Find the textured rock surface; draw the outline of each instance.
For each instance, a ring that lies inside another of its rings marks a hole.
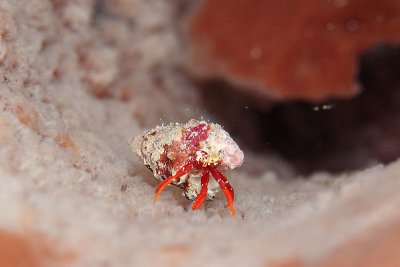
[[[179,189],[171,188],[154,207],[152,201],[157,180],[138,162],[128,143],[133,136],[162,121],[185,121],[200,109],[192,85],[173,68],[181,49],[174,27],[175,2],[168,4],[164,1],[111,1],[107,3],[83,0],[68,1],[58,0],[49,1],[29,0],[12,1],[0,0],[0,154],[0,246],[14,244],[18,252],[9,250],[10,258],[0,256],[7,266],[17,266],[26,259],[34,266],[56,265],[83,266],[186,266],[229,266],[238,265],[261,266],[303,266],[310,263],[319,266],[350,266],[368,254],[380,263],[386,260],[399,261],[392,253],[373,248],[383,242],[386,248],[398,243],[395,232],[399,223],[400,162],[342,175],[335,178],[323,173],[305,178],[293,176],[282,162],[274,163],[248,152],[243,167],[230,175],[235,191],[237,219],[232,221],[222,195],[197,212],[191,212],[189,202],[181,196]],[[360,242],[371,246],[360,246],[351,256],[355,261],[343,262],[349,247]],[[123,7],[133,5],[137,13],[132,14]],[[11,255],[18,255],[19,262]],[[371,238],[364,239],[366,232]]]
[[[358,93],[360,85],[356,83],[358,56],[367,49],[386,42],[398,44],[400,40],[398,33],[400,29],[400,2],[388,0],[382,1],[376,0],[366,2],[362,0],[328,1],[311,0],[305,1],[276,1],[254,0],[250,1],[236,0],[204,0],[190,19],[188,28],[193,70],[199,77],[214,78],[222,78],[249,92],[253,92],[266,98],[284,100],[300,99],[310,101],[319,101],[334,97],[348,98]]]

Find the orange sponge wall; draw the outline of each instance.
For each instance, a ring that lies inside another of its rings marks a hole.
[[[321,101],[331,98],[346,98],[356,95],[361,89],[357,83],[358,57],[367,49],[382,43],[398,44],[400,40],[400,1],[386,0],[334,0],[330,1],[310,0],[301,1],[285,0],[280,1],[266,0],[204,0],[195,10],[188,21],[188,37],[190,45],[190,61],[195,74],[204,78],[223,78],[235,85],[251,91],[270,99],[283,100],[297,99],[311,101]]]

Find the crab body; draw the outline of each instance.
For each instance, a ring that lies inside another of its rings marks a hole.
[[[142,135],[134,138],[131,143],[133,150],[143,162],[153,173],[156,178],[162,181],[156,191],[155,202],[163,189],[169,184],[176,185],[184,190],[184,194],[189,200],[194,200],[193,209],[197,209],[201,206],[205,199],[212,200],[221,187],[228,200],[233,215],[234,217],[234,209],[233,204],[234,192],[227,179],[223,173],[227,170],[239,167],[243,161],[244,155],[238,146],[224,129],[220,125],[192,119],[188,123],[184,124],[175,123],[164,126],[158,126],[155,128],[147,131]],[[210,179],[211,174],[215,179]]]

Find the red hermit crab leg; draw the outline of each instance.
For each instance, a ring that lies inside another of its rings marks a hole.
[[[228,201],[228,205],[229,205],[231,209],[232,217],[235,217],[235,211],[233,203],[234,197],[234,191],[226,177],[224,176],[222,172],[220,172],[217,168],[213,167],[209,169],[210,170],[215,179],[219,184],[226,197]]]
[[[224,183],[226,187],[229,191],[232,198],[232,202],[234,199],[234,190],[230,184],[227,178],[221,171],[216,168],[215,167],[215,172],[217,172],[220,177],[219,177]]]
[[[204,202],[207,195],[209,179],[210,177],[210,173],[208,168],[204,168],[203,171],[201,179],[201,185],[202,187],[200,192],[197,196],[193,204],[192,209],[195,210],[199,208]]]
[[[193,167],[193,163],[192,162],[188,162],[190,163],[185,164],[176,174],[167,178],[160,183],[156,190],[156,194],[154,198],[154,202],[155,204],[157,200],[162,191],[170,184],[175,180],[191,171]]]

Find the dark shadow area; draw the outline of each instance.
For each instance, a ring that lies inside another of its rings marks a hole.
[[[312,104],[303,102],[275,103],[262,108],[252,99],[244,93],[229,86],[220,81],[210,81],[203,85],[203,100],[207,108],[227,130],[233,134],[245,148],[258,152],[279,154],[292,163],[301,173],[305,174],[315,171],[341,172],[365,167],[378,162],[388,163],[400,157],[400,47],[382,45],[368,51],[360,57],[359,64],[360,68],[358,79],[362,87],[362,91],[358,96],[348,100],[336,100],[318,104]]]

